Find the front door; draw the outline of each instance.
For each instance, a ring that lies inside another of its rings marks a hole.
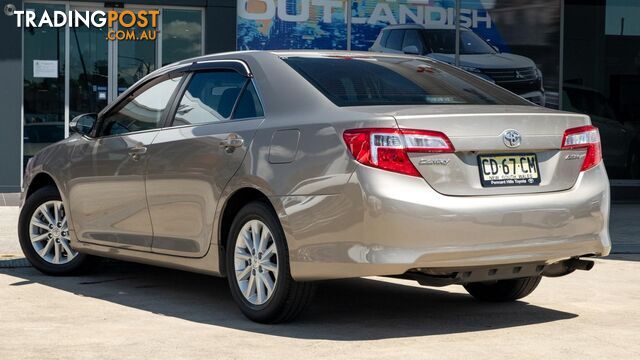
[[[70,211],[76,235],[79,241],[137,250],[150,251],[153,233],[145,192],[145,175],[152,144],[164,122],[167,105],[182,77],[167,75],[143,85],[105,115],[99,120],[96,138],[80,138],[75,148],[70,168],[72,179],[68,182]]]
[[[242,163],[255,131],[263,120],[262,108],[251,79],[235,71],[209,71],[193,73],[177,105],[172,123],[160,132],[153,143],[153,153],[149,161],[147,176],[147,196],[154,233],[152,252],[192,257],[203,257],[209,249],[214,231],[213,227],[215,211],[222,191]]]

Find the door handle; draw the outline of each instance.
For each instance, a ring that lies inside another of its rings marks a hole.
[[[145,154],[147,152],[147,148],[144,146],[137,146],[129,150],[129,156],[133,159],[131,160],[137,161],[140,159],[141,155]]]
[[[231,133],[224,139],[220,142],[220,146],[224,147],[227,152],[233,152],[234,149],[240,147],[244,145],[244,139],[237,134],[233,133]]]

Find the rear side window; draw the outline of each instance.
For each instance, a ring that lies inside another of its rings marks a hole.
[[[405,30],[392,30],[387,40],[385,47],[391,49],[400,51],[401,49],[402,51],[402,46],[404,35]]]
[[[385,47],[386,47],[387,40],[389,37],[390,31],[388,30],[384,30],[381,35],[380,46]]]
[[[193,75],[177,109],[173,124],[174,126],[178,125],[199,124],[226,120],[230,118],[237,100],[248,79],[235,71],[217,71],[215,72],[198,72]]]
[[[237,105],[232,117],[234,119],[253,118],[258,117],[264,116],[262,107],[255,88],[252,82],[249,81],[238,101]]]
[[[405,33],[404,40],[402,45],[402,49],[404,49],[409,46],[415,46],[417,49],[419,54],[422,54],[424,49],[423,43],[420,32],[417,30],[406,30]]]
[[[426,60],[396,57],[374,56],[361,57],[290,57],[282,59],[334,103],[339,106],[399,105],[489,104],[512,105],[531,105],[529,102],[499,87],[482,80],[476,76],[446,65]]]

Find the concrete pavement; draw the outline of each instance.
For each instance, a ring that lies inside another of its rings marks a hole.
[[[344,359],[415,358],[492,359],[501,358],[536,359],[545,358],[580,359],[584,358],[623,359],[640,358],[640,281],[640,255],[628,254],[638,249],[638,204],[615,209],[611,225],[613,238],[625,239],[616,248],[621,253],[607,259],[598,259],[592,272],[579,271],[562,278],[545,278],[538,289],[523,301],[507,304],[484,304],[476,302],[460,287],[426,288],[406,280],[370,278],[322,282],[310,308],[295,323],[273,326],[259,325],[244,319],[233,303],[224,279],[123,262],[107,261],[94,274],[76,277],[48,277],[30,267],[0,268],[0,359],[54,359],[227,358],[244,359],[321,358]],[[20,254],[16,234],[17,208],[0,208],[0,254]]]
[[[272,326],[251,323],[243,317],[232,302],[225,280],[206,276],[127,263],[109,262],[93,276],[55,278],[42,275],[32,268],[0,269],[0,359],[142,359],[223,358],[246,359],[301,359],[320,358],[343,359],[419,358],[488,359],[504,358],[531,359],[625,359],[640,358],[640,284],[637,280],[640,269],[640,257],[625,255],[625,260],[598,260],[594,270],[554,279],[544,279],[537,291],[523,301],[507,304],[482,304],[476,302],[459,287],[424,288],[411,281],[375,278],[323,282],[311,307],[295,323]]]

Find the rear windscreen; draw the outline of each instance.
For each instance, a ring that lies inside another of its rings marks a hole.
[[[398,105],[449,105],[453,104],[530,105],[532,104],[514,94],[463,71],[446,65],[420,59],[370,56],[372,57],[286,57],[282,59],[312,84],[334,103],[339,106]]]

